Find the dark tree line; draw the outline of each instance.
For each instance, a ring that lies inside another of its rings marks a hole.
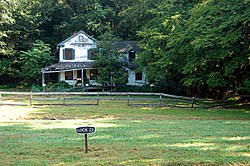
[[[232,1],[224,0],[142,0],[135,1],[129,0],[27,0],[0,0],[0,84],[6,84],[10,82],[20,83],[31,82],[37,82],[37,75],[27,74],[28,73],[37,73],[37,71],[31,71],[36,67],[46,64],[39,56],[44,56],[45,59],[50,59],[49,54],[55,57],[56,49],[56,44],[79,30],[85,31],[95,38],[98,38],[107,32],[123,40],[136,40],[140,41],[143,52],[139,54],[138,62],[142,67],[146,68],[149,82],[157,85],[167,92],[171,89],[185,89],[188,95],[218,97],[219,94],[236,93],[250,93],[250,55],[249,51],[250,27],[250,0],[236,0]],[[38,52],[34,48],[48,48],[45,54]],[[24,54],[36,57],[34,58],[24,58]],[[28,71],[27,64],[35,64]],[[31,63],[32,59],[37,62]]]

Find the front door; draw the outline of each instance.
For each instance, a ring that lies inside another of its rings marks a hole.
[[[86,86],[87,81],[86,70],[87,69],[80,69],[82,70],[77,70],[77,80],[81,80],[82,86]]]

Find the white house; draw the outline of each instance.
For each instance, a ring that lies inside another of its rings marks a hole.
[[[80,82],[83,87],[88,86],[100,86],[95,80],[98,70],[94,66],[94,58],[91,53],[91,49],[96,48],[96,40],[94,39],[83,31],[79,31],[57,45],[59,50],[59,62],[50,66],[41,69],[42,75],[42,83],[44,87],[46,79],[45,75],[52,75],[52,77],[57,79],[57,81],[65,81],[71,85],[75,85],[75,84]],[[137,56],[137,54],[140,50],[136,42],[132,41],[124,41],[122,42],[118,42],[115,44],[121,56],[126,56],[129,65],[134,65],[133,61]],[[143,86],[146,82],[146,77],[145,72],[136,72],[135,69],[126,68],[128,75],[127,81],[127,85],[138,86]]]

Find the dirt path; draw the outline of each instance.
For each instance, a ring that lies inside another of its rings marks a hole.
[[[36,108],[32,108],[23,106],[8,106],[2,105],[4,106],[0,106],[0,121],[17,120],[25,120],[29,119],[29,114],[36,110]]]

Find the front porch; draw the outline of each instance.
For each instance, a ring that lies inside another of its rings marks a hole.
[[[70,85],[72,85],[73,89],[78,88],[80,88],[85,91],[89,89],[100,89],[100,84],[99,84],[95,81],[97,73],[97,69],[94,68],[92,62],[60,62],[52,65],[41,69],[42,75],[42,85],[44,92],[46,89],[46,84],[48,81],[46,80],[46,76],[53,74],[53,75],[57,74],[57,82],[62,81],[66,82]]]

